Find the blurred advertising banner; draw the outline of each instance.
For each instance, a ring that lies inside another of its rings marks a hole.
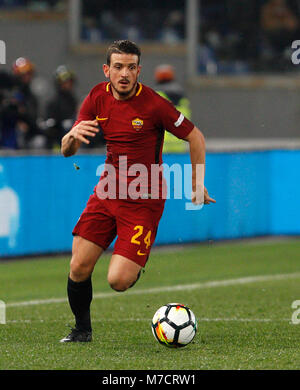
[[[188,154],[165,154],[163,163],[172,168],[168,173],[169,178],[174,176],[178,179],[169,181],[168,196],[156,239],[156,245],[165,244],[175,244],[270,235],[300,235],[300,182],[299,178],[300,150],[269,150],[263,151],[224,152],[207,153],[205,176],[205,184],[210,194],[217,202],[214,206],[208,205],[193,208],[187,194],[190,193],[191,171],[188,167],[190,162]],[[65,158],[58,155],[47,156],[14,156],[0,157],[0,257],[4,257],[65,252],[71,251],[72,239],[72,231],[99,179],[99,167],[104,166],[105,155],[81,155]]]

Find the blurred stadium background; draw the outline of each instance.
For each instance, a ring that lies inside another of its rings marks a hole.
[[[106,47],[114,39],[130,39],[139,44],[142,50],[142,82],[159,90],[154,70],[161,64],[172,64],[178,89],[188,101],[192,120],[205,134],[207,142],[207,162],[206,187],[218,203],[199,212],[186,211],[184,207],[185,200],[169,200],[159,229],[157,244],[176,244],[261,236],[296,236],[300,234],[299,182],[300,150],[299,128],[300,110],[300,67],[292,63],[292,42],[300,38],[300,0],[294,0],[182,0],[162,1],[50,0],[46,1],[0,0],[0,40],[5,43],[6,57],[0,68],[0,257],[44,254],[70,251],[72,239],[71,231],[97,180],[96,169],[104,160],[103,142],[100,138],[89,148],[82,149],[80,155],[65,159],[59,154],[59,139],[70,128],[77,108],[83,98],[95,84],[104,80],[101,67],[105,60]],[[171,165],[176,162],[188,164],[188,156],[183,149],[178,153],[166,150],[164,161]],[[74,169],[74,163],[80,166],[79,170]]]

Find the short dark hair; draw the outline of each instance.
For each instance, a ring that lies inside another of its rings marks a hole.
[[[138,57],[138,65],[140,62],[141,52],[139,47],[133,42],[128,40],[117,40],[112,43],[109,47],[107,51],[107,65],[110,65],[111,59],[111,55],[114,53],[123,54],[121,53],[137,55]]]

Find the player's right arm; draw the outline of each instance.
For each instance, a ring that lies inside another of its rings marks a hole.
[[[88,144],[91,142],[85,137],[94,137],[99,131],[98,125],[98,121],[96,120],[85,120],[81,121],[74,126],[62,139],[61,146],[61,151],[64,156],[67,157],[74,155],[80,147],[82,143]]]
[[[76,154],[82,143],[89,144],[90,140],[86,137],[94,137],[99,131],[98,124],[94,110],[94,101],[91,95],[92,91],[85,97],[82,103],[78,114],[77,119],[74,124],[70,131],[62,138],[61,147],[61,151],[64,156],[68,157]]]

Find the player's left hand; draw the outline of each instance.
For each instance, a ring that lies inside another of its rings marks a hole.
[[[216,203],[216,200],[210,197],[206,188],[204,186],[204,204]]]
[[[216,203],[216,200],[210,197],[206,188],[207,187],[202,188],[202,190],[200,190],[201,194],[200,192],[199,194],[199,187],[198,189],[198,193],[194,192],[192,192],[192,197],[191,199],[192,201],[195,205],[204,204]],[[204,203],[203,201],[204,198]]]

